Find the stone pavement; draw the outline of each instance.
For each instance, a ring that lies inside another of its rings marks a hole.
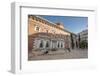
[[[84,58],[88,58],[88,50],[87,49],[81,50],[83,49],[74,49],[73,51],[72,49],[70,53],[68,50],[61,50],[55,51],[51,51],[47,54],[44,54],[40,52],[37,53],[36,51],[34,55],[34,53],[29,53],[29,55],[28,59],[31,60],[48,60],[61,59],[77,59]]]

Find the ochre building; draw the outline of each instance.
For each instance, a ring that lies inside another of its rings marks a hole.
[[[31,51],[38,50],[40,51],[46,49],[50,50],[55,49],[64,49],[70,47],[70,35],[71,33],[65,29],[63,24],[59,23],[55,23],[51,22],[50,21],[39,16],[32,15],[28,15],[28,50]]]

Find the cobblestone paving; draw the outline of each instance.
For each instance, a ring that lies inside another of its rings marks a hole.
[[[60,50],[52,52],[51,51],[47,54],[42,54],[40,51],[36,56],[36,52],[35,54],[33,53],[29,53],[28,55],[28,59],[31,60],[48,60],[61,59],[77,59],[84,58],[88,58],[88,50],[87,49],[81,50],[83,49],[73,49],[75,50],[71,50],[71,52],[68,52],[68,50]]]

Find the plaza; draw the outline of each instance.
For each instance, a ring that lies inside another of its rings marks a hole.
[[[84,31],[83,31],[80,33],[78,35],[72,32],[64,27],[68,25],[65,25],[61,22],[59,22],[55,23],[48,20],[40,16],[34,15],[28,15],[28,59],[29,61],[34,60],[46,60],[63,59],[73,59],[88,58],[88,40],[86,42],[86,40],[82,40],[84,36],[86,38],[84,39],[88,39],[88,29],[86,32]],[[54,16],[53,18],[55,18]]]
[[[81,59],[88,58],[88,50],[86,49],[73,49],[75,50],[71,50],[70,53],[68,50],[64,50],[52,51],[54,52],[51,51],[47,54],[43,54],[40,52],[37,53],[37,55],[35,55],[36,51],[35,53],[29,53],[29,58],[30,62],[32,60],[51,60],[55,59],[53,60],[58,59]]]

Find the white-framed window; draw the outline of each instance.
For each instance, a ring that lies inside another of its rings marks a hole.
[[[46,46],[44,47],[49,48],[50,46],[49,42],[50,43],[51,42],[47,41],[46,42]]]
[[[59,48],[60,47],[60,43],[58,41],[57,47]]]
[[[35,31],[40,32],[40,27],[36,25],[35,27]]]
[[[43,48],[44,47],[44,43],[43,40],[40,40],[39,48]]]

